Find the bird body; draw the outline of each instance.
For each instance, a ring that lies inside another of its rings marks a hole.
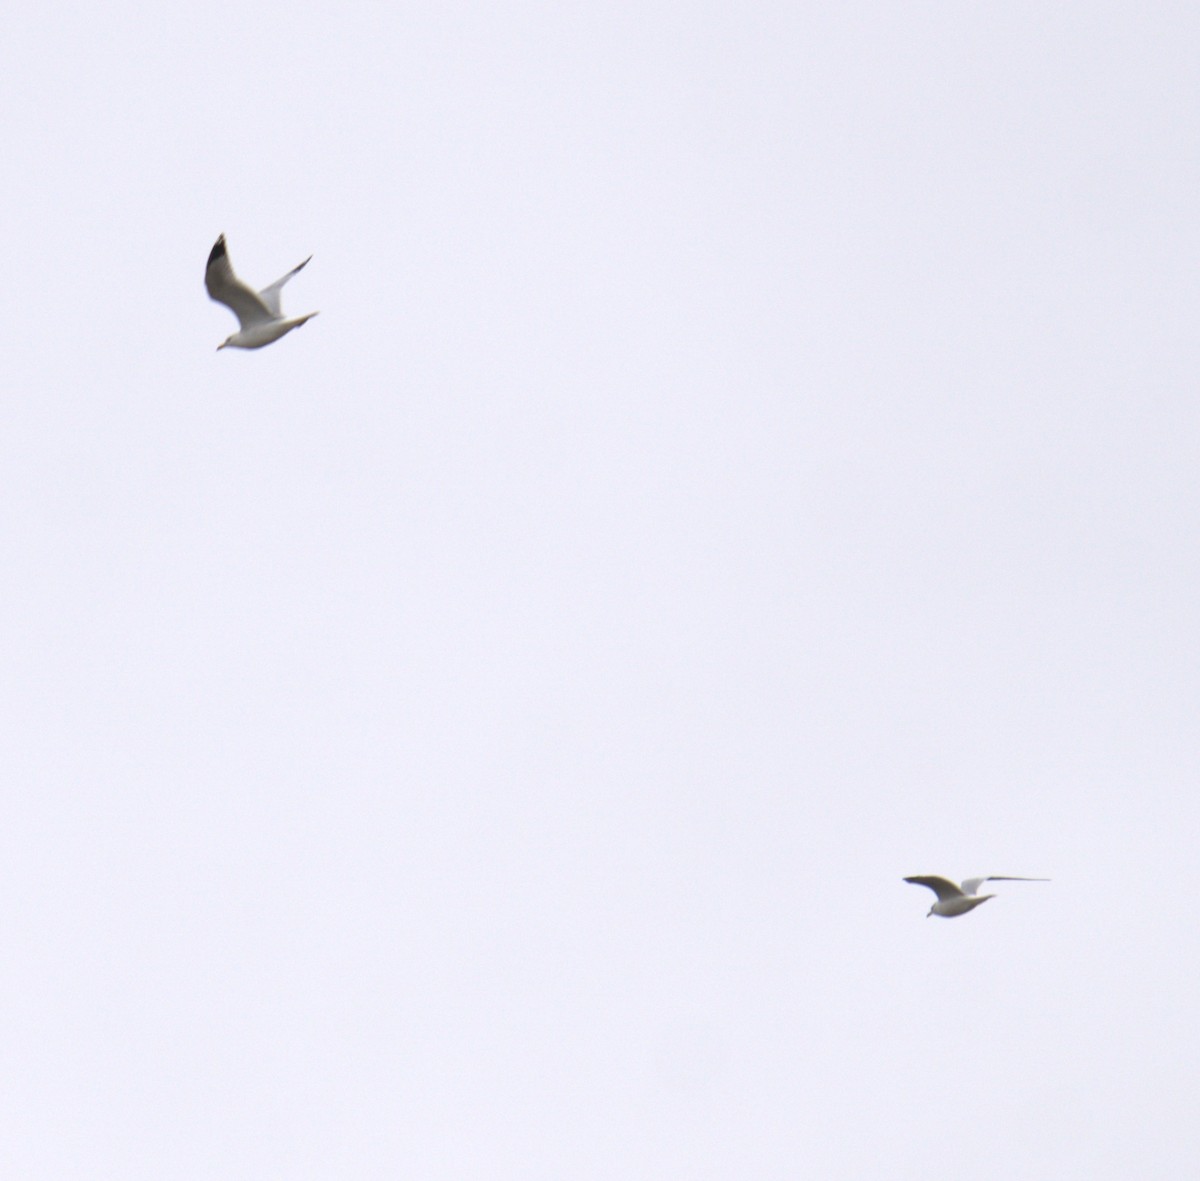
[[[239,330],[218,346],[218,350],[228,347],[255,349],[271,343],[319,313],[315,312],[293,318],[283,316],[281,308],[281,293],[283,286],[311,260],[311,256],[268,287],[256,292],[236,276],[229,261],[225,239],[222,233],[213,247],[206,266],[205,283],[210,298],[229,307],[239,319]]]
[[[314,312],[303,316],[289,319],[281,318],[258,324],[253,324],[232,335],[218,347],[218,351],[226,347],[236,347],[248,349],[260,348],[280,338],[292,329],[301,325],[318,313]]]
[[[1049,881],[1050,879],[995,875],[978,877],[964,880],[961,886],[943,877],[922,875],[903,878],[905,882],[924,886],[934,891],[937,899],[925,916],[957,917],[970,911],[996,895],[976,893],[980,886],[986,881]]]

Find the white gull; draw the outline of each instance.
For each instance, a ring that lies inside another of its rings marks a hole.
[[[905,882],[924,886],[934,891],[937,899],[926,916],[954,917],[967,913],[995,895],[989,894],[977,895],[978,888],[986,881],[1047,881],[1051,879],[992,875],[963,880],[961,887],[948,879],[938,876],[915,876],[903,878]]]
[[[229,307],[239,319],[239,331],[228,337],[218,348],[232,347],[255,349],[271,343],[319,313],[315,312],[294,318],[284,318],[281,308],[281,291],[286,282],[311,260],[311,256],[268,287],[256,292],[234,274],[227,253],[225,237],[222,233],[213,247],[206,266],[205,283],[209,297]]]

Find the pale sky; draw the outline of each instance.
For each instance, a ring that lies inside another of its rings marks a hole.
[[[1191,1178],[1199,1157],[1196,899],[1200,884],[1200,491],[1197,321],[1200,13],[1193,4],[600,4],[142,4],[13,8],[3,21],[3,324],[0,912],[0,1174],[19,1179],[422,1181],[1114,1181]],[[261,287],[313,253],[283,306],[320,317],[261,352],[215,351],[236,321],[203,291],[204,260],[222,231],[238,274]],[[925,920],[931,895],[900,880],[917,873],[1035,875],[964,918]]]

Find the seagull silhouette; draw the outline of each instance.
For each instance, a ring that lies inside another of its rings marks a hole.
[[[989,894],[977,894],[978,889],[986,881],[1047,881],[1051,879],[993,875],[965,879],[960,886],[941,876],[915,876],[903,878],[905,882],[924,886],[934,891],[937,897],[926,916],[955,917],[965,914],[995,895]]]
[[[235,347],[247,349],[262,348],[319,313],[316,312],[290,319],[283,316],[281,309],[281,291],[286,282],[311,260],[311,256],[281,278],[257,293],[236,276],[229,261],[224,234],[221,234],[213,247],[206,265],[205,284],[210,298],[231,308],[239,320],[239,331],[228,337],[218,348]]]

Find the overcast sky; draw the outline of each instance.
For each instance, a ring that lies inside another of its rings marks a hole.
[[[14,6],[4,17],[0,197],[4,215],[0,678],[0,1172],[12,1178],[497,1181],[1108,1180],[1191,1177],[1197,1159],[1200,624],[1197,339],[1200,10],[1183,3],[738,3],[140,4]],[[264,351],[216,351],[236,322],[203,292],[204,261],[222,231],[238,274],[262,287],[311,254],[284,307],[321,316]],[[1041,875],[960,920],[924,920],[932,895],[900,880],[917,873]]]

